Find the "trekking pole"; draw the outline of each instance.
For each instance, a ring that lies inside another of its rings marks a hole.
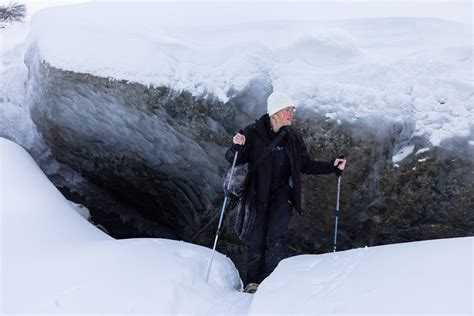
[[[205,283],[206,282],[207,283],[209,278],[212,265],[216,247],[219,235],[220,235],[221,230],[221,226],[223,219],[225,209],[227,202],[228,197],[229,196],[225,195],[224,201],[222,206],[221,213],[215,238],[212,254],[209,262],[206,279]],[[232,179],[237,158],[238,154],[238,150],[236,150],[235,153],[231,169],[230,175],[230,179]],[[227,191],[229,190],[231,181],[229,181],[227,187]]]
[[[336,210],[335,215],[336,215],[335,220],[335,228],[334,237],[333,252],[336,252],[337,238],[338,224],[339,210],[339,206],[340,188],[341,176],[338,176],[337,196]]]
[[[333,252],[336,252],[337,244],[337,237],[338,227],[339,209],[340,191],[341,175],[338,176],[337,193],[336,211],[335,214],[335,228],[334,235]],[[340,156],[339,159],[344,159],[344,156]]]

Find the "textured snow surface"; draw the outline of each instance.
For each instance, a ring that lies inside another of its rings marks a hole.
[[[178,91],[187,90],[199,95],[212,94],[225,101],[256,80],[270,82],[275,89],[285,91],[295,99],[298,106],[305,106],[331,118],[355,121],[365,119],[380,127],[386,121],[404,122],[413,126],[413,135],[425,135],[435,145],[452,136],[468,136],[474,120],[474,108],[472,62],[472,25],[431,18],[388,18],[358,19],[332,20],[316,20],[332,18],[315,14],[312,21],[307,14],[297,15],[295,10],[315,10],[316,4],[287,5],[287,15],[281,14],[283,4],[277,5],[274,13],[268,5],[247,3],[227,5],[206,4],[132,3],[109,4],[105,3],[91,3],[41,10],[33,17],[31,42],[37,42],[42,58],[55,67],[102,76],[138,82],[148,85],[166,85]],[[358,5],[340,2],[341,13],[349,6],[357,12]]]

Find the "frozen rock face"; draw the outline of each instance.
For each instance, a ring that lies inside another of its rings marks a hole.
[[[405,242],[410,241],[465,236],[472,236],[474,232],[474,200],[472,196],[474,189],[474,175],[473,146],[469,144],[469,138],[455,138],[444,141],[443,147],[433,147],[423,138],[408,138],[413,127],[408,124],[391,124],[378,119],[378,125],[374,122],[363,122],[359,124],[335,123],[324,119],[301,115],[304,119],[299,121],[298,128],[305,138],[311,156],[316,156],[321,152],[327,159],[339,153],[344,153],[349,162],[342,179],[341,190],[338,249],[347,249],[358,247]],[[292,223],[290,237],[294,253],[316,253],[329,251],[332,244],[337,185],[335,177],[307,177],[303,179],[305,196],[304,204],[309,214],[303,217],[296,217]],[[413,152],[397,164],[393,164],[392,157],[401,151],[401,147],[413,148]]]
[[[189,93],[173,94],[165,88],[149,88],[136,84],[130,84],[87,75],[58,70],[43,62],[30,80],[34,84],[32,116],[42,134],[50,145],[55,158],[77,171],[90,182],[108,193],[112,199],[118,203],[135,209],[144,217],[167,228],[163,236],[191,240],[202,224],[202,219],[214,209],[221,197],[221,175],[227,164],[223,157],[228,140],[226,131],[218,121],[233,120],[224,110],[223,104],[215,104],[211,112],[207,100],[196,101]],[[81,195],[78,188],[72,187],[70,192]]]
[[[223,198],[221,186],[222,176],[228,167],[224,154],[234,133],[265,112],[265,101],[272,89],[266,82],[256,82],[243,91],[235,92],[226,104],[210,97],[194,96],[185,91],[177,93],[164,87],[151,88],[138,84],[60,70],[36,59],[32,48],[27,59],[30,72],[28,81],[32,118],[51,149],[54,158],[83,177],[79,178],[65,174],[48,174],[67,197],[88,207],[95,223],[101,224],[115,237],[151,236],[182,239],[211,247]],[[341,208],[338,249],[426,239],[474,235],[473,168],[473,146],[468,144],[468,139],[454,139],[446,142],[445,146],[418,151],[430,146],[424,139],[409,139],[414,126],[410,123],[403,124],[377,121],[339,124],[307,110],[297,110],[295,128],[303,135],[312,158],[328,160],[344,153],[349,162],[342,181]],[[303,176],[303,206],[306,212],[303,217],[295,215],[290,226],[290,248],[293,254],[329,252],[332,246],[336,198],[336,176]],[[230,211],[218,249],[232,258],[241,272],[245,276],[244,258],[245,249],[233,233]],[[412,152],[395,166],[392,159],[400,147],[408,143],[412,145]]]

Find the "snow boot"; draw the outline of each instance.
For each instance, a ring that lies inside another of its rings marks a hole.
[[[257,283],[250,283],[245,287],[244,292],[247,293],[253,294],[257,291],[259,284]]]

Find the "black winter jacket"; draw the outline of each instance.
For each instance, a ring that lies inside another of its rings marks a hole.
[[[332,162],[324,161],[314,161],[309,157],[306,147],[302,138],[296,131],[289,129],[286,141],[285,151],[290,161],[291,175],[293,183],[292,198],[293,205],[298,212],[302,214],[301,199],[301,173],[314,175],[317,174],[326,174],[337,173],[337,169]],[[249,125],[241,132],[246,138],[246,142],[243,148],[239,152],[236,164],[247,163],[251,165],[256,161],[265,153],[265,146],[271,143],[269,135],[270,117],[266,114],[254,123]],[[259,186],[259,189],[253,188],[256,192],[252,195],[257,201],[262,201],[267,205],[270,201],[270,184],[272,172],[271,155],[267,154],[266,158],[258,164],[256,171],[251,174],[252,182]],[[232,146],[226,153],[226,158],[231,164],[235,153],[235,146]]]

